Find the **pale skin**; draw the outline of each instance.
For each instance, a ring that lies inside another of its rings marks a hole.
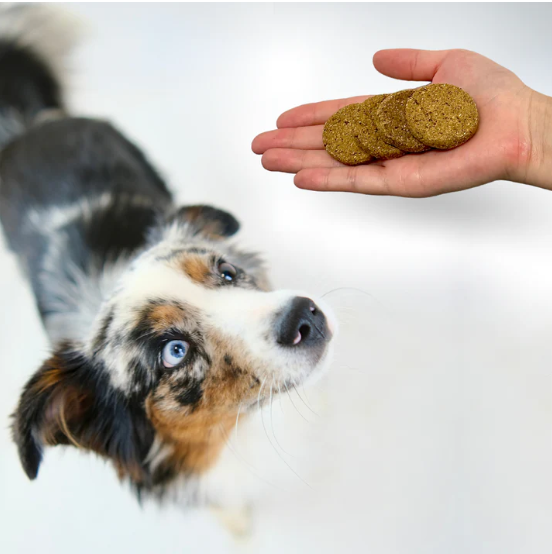
[[[295,174],[294,183],[298,188],[320,191],[337,191],[410,197],[427,197],[467,189],[498,180],[514,181],[552,190],[552,99],[529,88],[512,72],[479,54],[464,50],[431,51],[406,49],[377,51],[373,59],[374,66],[381,74],[403,80],[454,84],[466,90],[475,100],[480,114],[480,124],[476,135],[466,143],[450,151],[434,151],[353,167],[343,165],[327,154],[322,143],[322,132],[325,121],[340,108],[348,104],[362,101],[370,96],[362,96],[303,105],[285,112],[277,119],[277,129],[260,134],[253,141],[252,148],[255,153],[262,154],[262,164],[268,170]]]

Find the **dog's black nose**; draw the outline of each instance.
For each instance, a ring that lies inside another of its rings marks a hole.
[[[282,345],[291,347],[310,346],[329,340],[330,336],[325,315],[315,304],[311,299],[302,297],[295,297],[285,309],[276,322],[277,342]]]

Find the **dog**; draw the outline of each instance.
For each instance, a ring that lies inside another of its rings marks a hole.
[[[54,48],[66,35],[67,25],[52,7],[25,5],[2,7],[0,33],[0,218],[7,245],[15,256],[34,293],[37,309],[52,346],[52,354],[25,384],[13,417],[13,436],[24,471],[30,479],[36,479],[46,446],[63,445],[93,452],[111,462],[121,480],[130,483],[138,497],[173,498],[186,505],[221,505],[221,498],[232,498],[231,503],[242,504],[240,485],[228,461],[226,438],[239,417],[246,418],[270,398],[315,378],[326,369],[331,359],[336,320],[322,300],[296,290],[272,290],[262,258],[240,248],[234,237],[240,225],[232,214],[207,205],[176,206],[168,186],[141,151],[107,121],[70,116],[65,106],[62,69],[63,49]]]

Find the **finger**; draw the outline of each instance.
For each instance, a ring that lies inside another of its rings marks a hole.
[[[300,188],[322,191],[337,191],[356,192],[375,195],[389,195],[409,197],[427,197],[474,187],[493,180],[492,168],[487,168],[467,158],[466,154],[457,149],[445,152],[434,151],[416,155],[411,155],[396,159],[364,166],[327,168],[307,168],[298,172],[293,182]]]
[[[277,121],[277,128],[299,127],[323,124],[332,115],[341,108],[352,103],[358,103],[365,100],[370,96],[358,96],[349,98],[336,100],[326,101],[302,105],[287,111],[280,115]]]
[[[265,169],[272,171],[278,171],[288,173],[296,173],[304,169],[311,168],[331,168],[342,167],[344,166],[332,158],[326,151],[320,150],[273,149],[270,149],[265,152],[262,158],[262,164]]]
[[[319,150],[324,149],[322,138],[323,125],[317,125],[319,126],[288,128],[280,129],[263,133],[257,136],[252,143],[252,150],[257,154],[262,154],[267,150],[273,148],[287,148],[309,150]]]
[[[445,58],[449,54],[450,50],[435,51],[411,49],[390,49],[377,51],[372,60],[377,71],[390,77],[403,80],[424,81],[431,81]]]
[[[373,164],[369,166],[364,166],[329,168],[324,168],[318,167],[310,169],[303,169],[298,172],[294,179],[294,183],[298,188],[319,191],[355,192],[359,193],[375,195],[383,195],[392,194],[389,190],[385,173],[385,167],[378,164]]]

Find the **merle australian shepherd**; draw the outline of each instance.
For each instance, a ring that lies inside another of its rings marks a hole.
[[[6,241],[31,286],[53,352],[24,387],[13,417],[13,435],[25,473],[36,479],[46,446],[66,445],[93,452],[111,461],[121,479],[130,482],[139,494],[161,497],[172,491],[186,503],[215,502],[226,483],[240,490],[224,463],[225,439],[239,415],[246,417],[268,398],[295,387],[327,367],[335,323],[321,302],[297,291],[271,290],[263,265],[256,255],[242,251],[233,238],[240,225],[230,213],[206,205],[177,207],[165,182],[133,143],[107,122],[70,116],[63,105],[59,57],[53,46],[63,34],[63,22],[45,19],[56,16],[51,7],[14,5],[0,8],[0,216]]]

